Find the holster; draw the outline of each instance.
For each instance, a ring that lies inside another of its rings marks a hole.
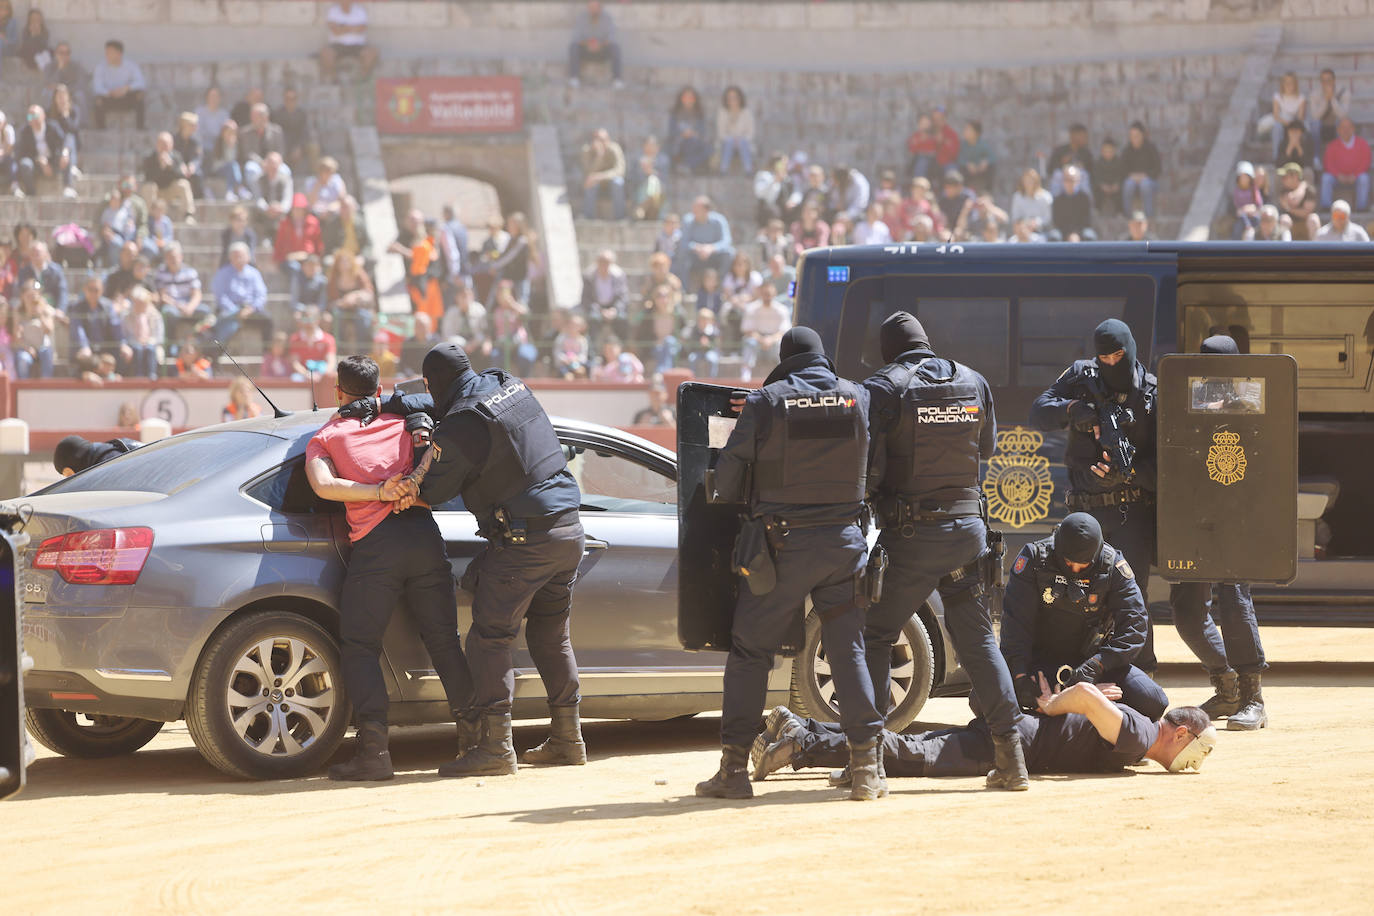
[[[983,558],[984,568],[984,584],[991,589],[1002,589],[1006,588],[1005,562],[1006,544],[1002,532],[987,528],[987,545],[988,549]]]
[[[774,560],[775,550],[769,530],[769,520],[765,518],[744,518],[735,542],[732,558],[732,570],[743,578],[752,593],[757,596],[768,594],[776,587],[777,575]]]
[[[875,545],[870,552],[867,564],[856,581],[856,605],[861,606],[869,606],[879,602],[882,598],[885,575],[889,560],[886,549],[881,545]]]
[[[873,511],[880,529],[894,532],[905,538],[913,537],[915,531],[915,518],[912,512],[912,502],[895,493],[879,493],[872,501]]]

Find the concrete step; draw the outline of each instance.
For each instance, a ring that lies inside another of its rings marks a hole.
[[[593,251],[608,247],[619,251],[626,248],[639,246],[651,248],[661,224],[657,221],[633,221],[589,220],[577,218],[575,222],[579,246],[585,249]]]
[[[22,222],[65,223],[74,222],[88,227],[98,223],[100,210],[105,206],[104,197],[84,196],[73,199],[57,197],[32,197],[21,200],[13,197],[0,197],[0,224],[13,225]],[[223,202],[197,201],[197,218],[200,225],[222,227],[228,223],[229,213],[234,204]]]

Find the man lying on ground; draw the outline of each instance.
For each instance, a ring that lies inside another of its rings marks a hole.
[[[1114,701],[1122,695],[1117,685],[1080,683],[1054,694],[1043,675],[1039,675],[1040,696],[1037,701],[1042,715],[1022,716],[1017,727],[1030,773],[1090,773],[1115,771],[1146,757],[1171,771],[1198,770],[1216,743],[1216,732],[1206,714],[1196,707],[1185,706],[1167,710],[1159,721],[1153,721],[1131,708]],[[993,766],[993,743],[983,720],[975,720],[967,726],[910,735],[882,732],[882,766],[894,777],[984,776]],[[842,767],[848,760],[848,746],[839,725],[799,718],[780,705],[770,714],[767,729],[754,744],[756,782],[789,764],[797,770],[808,767]]]

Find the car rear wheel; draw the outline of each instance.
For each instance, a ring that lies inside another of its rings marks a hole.
[[[143,719],[78,713],[63,710],[30,708],[25,711],[26,729],[37,741],[49,749],[64,756],[91,759],[113,757],[132,753],[147,745],[160,731],[165,723]]]
[[[890,677],[890,704],[886,727],[898,733],[914,722],[931,693],[934,669],[934,654],[928,633],[920,618],[913,615],[903,626],[892,650]],[[840,715],[831,670],[822,645],[820,620],[814,612],[807,616],[803,650],[793,662],[790,707],[799,714],[825,721],[839,721]]]
[[[314,621],[286,612],[263,612],[233,620],[212,638],[203,653],[190,690],[186,718],[192,739],[206,760],[225,773],[244,778],[266,779],[299,777],[317,769],[332,756],[342,739],[350,717],[342,686],[340,655],[334,637]]]

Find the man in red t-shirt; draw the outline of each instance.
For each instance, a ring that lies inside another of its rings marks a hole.
[[[298,330],[291,335],[288,344],[288,351],[292,364],[292,372],[305,376],[311,373],[316,376],[327,377],[331,372],[335,362],[337,348],[334,336],[322,330],[320,309],[316,306],[307,306],[300,313]]]
[[[411,505],[399,480],[412,469],[415,448],[409,426],[425,439],[434,423],[425,413],[408,418],[379,414],[379,366],[367,356],[349,356],[337,365],[336,400],[341,409],[311,440],[306,450],[308,480],[318,497],[344,503],[352,548],[340,603],[341,658],[345,691],[355,710],[359,736],[359,751],[352,760],[329,768],[331,780],[385,780],[394,775],[389,754],[387,724],[388,695],[380,664],[383,637],[392,613],[402,597],[432,659],[457,723],[472,700],[473,684],[457,631],[455,587],[442,536],[429,508]]]

